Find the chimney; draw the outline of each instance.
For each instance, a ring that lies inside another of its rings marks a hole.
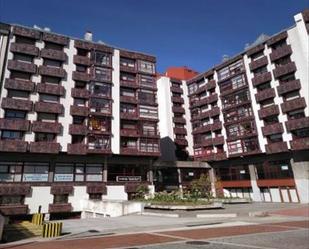
[[[85,36],[84,34],[84,39],[88,41],[92,41],[92,38],[93,36],[91,31],[86,31]]]

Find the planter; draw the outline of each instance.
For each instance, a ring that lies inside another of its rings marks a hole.
[[[223,208],[223,206],[222,202],[213,202],[213,203],[202,205],[188,205],[182,204],[178,205],[170,204],[153,204],[149,203],[145,205],[145,208],[148,209],[168,210],[183,210],[187,211],[196,210],[204,210],[215,209],[219,209]]]

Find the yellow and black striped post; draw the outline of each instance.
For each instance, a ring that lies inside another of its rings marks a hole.
[[[42,236],[45,238],[56,237],[60,236],[62,232],[62,222],[50,222],[48,223],[44,223],[43,226]]]
[[[33,213],[32,219],[32,223],[36,225],[42,225],[43,223],[43,214],[39,213],[35,213],[34,215]]]

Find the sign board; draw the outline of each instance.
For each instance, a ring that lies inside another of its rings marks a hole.
[[[48,180],[48,174],[24,174],[23,177],[23,181],[26,182],[47,182]]]
[[[69,182],[73,181],[73,174],[55,174],[54,179],[54,181],[61,182]]]
[[[116,176],[116,181],[119,182],[141,182],[141,176]]]
[[[49,221],[50,219],[50,215],[51,214],[47,213],[45,214],[44,215],[44,221]]]
[[[289,169],[288,165],[282,165],[281,168],[281,170],[288,170]]]

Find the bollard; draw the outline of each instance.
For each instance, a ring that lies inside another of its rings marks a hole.
[[[34,213],[36,214],[33,214],[31,223],[35,224],[36,225],[42,225],[43,223],[43,214],[39,213]]]
[[[47,223],[43,224],[42,237],[47,238],[53,237],[57,237],[61,235],[62,229],[62,227],[63,223],[61,222],[49,222],[51,223]]]

